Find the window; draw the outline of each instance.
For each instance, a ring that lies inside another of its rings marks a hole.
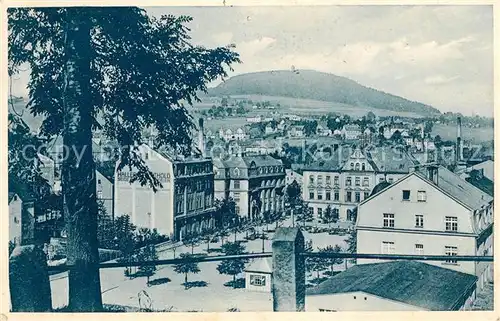
[[[364,198],[362,199],[366,199],[369,198],[369,192],[364,192]]]
[[[322,218],[323,210],[322,208],[318,208],[317,211],[318,217],[321,218]]]
[[[352,192],[347,192],[346,195],[346,200],[347,202],[351,202],[352,194]]]
[[[365,163],[362,163],[362,171],[365,171]]]
[[[102,184],[101,179],[98,179],[98,184]]]
[[[339,184],[339,178],[340,177],[336,176],[334,178],[334,184],[337,185]]]
[[[147,151],[145,154],[145,160],[148,160],[149,154]]]
[[[381,252],[383,254],[394,254],[395,252],[395,246],[394,242],[383,241],[382,243],[382,247]]]
[[[424,248],[423,244],[415,244],[415,254],[418,255],[424,255]]]
[[[360,192],[356,192],[355,195],[355,202],[360,202],[361,201],[360,196]]]
[[[352,161],[350,164],[350,168],[353,169],[354,169],[354,164]]]
[[[256,275],[252,274],[251,276],[250,274],[250,284],[254,286],[265,286],[266,284],[266,277],[261,275]]]
[[[324,178],[320,175],[318,175],[317,180],[318,185],[321,185],[323,180],[321,179]]]
[[[426,202],[426,192],[424,191],[418,191],[417,194],[417,201],[420,202]]]
[[[331,184],[331,176],[327,175],[326,178],[326,184],[329,185]]]
[[[314,212],[314,211],[313,207],[308,207],[308,214],[312,215]]]
[[[388,181],[388,182],[392,184],[393,182],[393,178],[389,178]]]
[[[331,193],[330,192],[326,192],[325,199],[327,200],[331,200]]]
[[[448,256],[457,256],[458,248],[454,246],[445,246],[445,255]],[[458,264],[456,260],[446,260],[446,263]]]
[[[312,200],[314,199],[314,192],[309,192],[309,199]]]
[[[355,170],[358,171],[360,170],[360,165],[361,164],[357,163],[355,165]]]
[[[14,217],[14,223],[17,224],[19,223],[19,218],[18,217]]]
[[[321,192],[318,192],[317,196],[317,200],[322,200],[322,196],[323,196]]]
[[[236,193],[236,191],[233,195],[233,198],[236,203],[238,203],[240,200],[240,193]]]
[[[347,186],[351,186],[352,182],[352,178],[351,177],[347,177],[346,180],[346,184]]]
[[[415,218],[415,227],[418,228],[423,228],[424,226],[424,220],[423,215],[416,215]]]
[[[309,183],[312,184],[314,183],[314,176],[312,175],[310,176],[309,177]]]
[[[380,177],[379,180],[379,182],[383,182],[384,181],[384,177]]]
[[[234,180],[234,188],[236,189],[240,189],[240,180]]]
[[[235,206],[235,212],[238,216],[240,213],[240,207],[239,206]]]
[[[410,199],[410,191],[408,190],[403,190],[402,193],[402,200],[405,201],[409,201]]]
[[[98,199],[102,199],[103,194],[102,190],[97,190],[97,197]]]
[[[339,201],[339,193],[340,192],[336,191],[334,193],[334,201]]]
[[[363,180],[363,186],[369,186],[369,178],[368,177],[364,177]]]
[[[360,179],[361,181],[360,177],[355,177],[355,186],[360,186]]]
[[[394,222],[395,224],[394,214],[384,213],[383,216],[383,227],[387,227],[392,228],[395,226]]]
[[[454,232],[458,231],[458,221],[457,217],[446,216],[445,219],[445,230],[448,231],[454,231]]]

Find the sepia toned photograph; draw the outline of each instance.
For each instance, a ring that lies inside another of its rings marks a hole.
[[[9,312],[319,312],[400,311],[494,311],[494,84],[493,5],[354,5],[238,6],[221,2],[218,6],[78,7],[6,7],[6,92],[8,177],[4,177],[8,202],[8,276]]]

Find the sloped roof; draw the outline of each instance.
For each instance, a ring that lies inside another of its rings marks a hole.
[[[453,197],[472,209],[478,209],[492,201],[494,199],[489,195],[460,177],[454,173],[442,166],[438,166],[438,179],[437,186]],[[419,168],[417,173],[422,177],[427,178],[426,168]]]
[[[485,193],[486,193],[491,196],[494,197],[494,184],[491,180],[484,176],[476,170],[474,170],[470,172],[470,176],[465,178],[465,180],[469,183],[473,185]]]
[[[376,171],[386,172],[409,173],[411,167],[419,163],[412,155],[401,149],[394,148],[393,146],[387,147],[377,147],[373,148],[367,152],[367,158],[371,161],[372,165]]]
[[[386,181],[381,181],[383,182],[378,183],[373,189],[370,195],[371,196],[376,194],[381,191],[387,187],[391,185],[392,184]]]
[[[383,263],[365,264],[359,264],[336,275],[314,287],[307,290],[306,295],[321,295],[356,292],[363,292],[384,298],[435,311],[455,310],[464,303],[456,300],[476,283],[477,277],[472,275],[416,261],[392,261]]]
[[[266,273],[271,274],[272,272],[272,258],[257,258],[259,259],[254,259],[254,260],[246,269],[245,267],[245,272],[251,272]]]

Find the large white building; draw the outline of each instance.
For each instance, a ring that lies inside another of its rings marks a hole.
[[[493,255],[493,198],[442,166],[428,165],[419,167],[396,182],[376,191],[373,195],[359,204],[356,223],[357,235],[357,253],[387,254],[446,255],[450,256],[450,260],[445,262],[428,262],[431,264],[478,276],[480,289],[487,280],[492,278],[492,264],[485,262],[456,262],[451,257],[455,255]],[[359,259],[358,264],[379,262],[381,260]]]
[[[158,232],[177,240],[181,239],[188,233],[200,233],[204,228],[215,225],[214,208],[214,197],[213,164],[210,158],[177,158],[165,153],[157,152],[145,144],[138,147],[147,165],[162,185],[155,193],[148,185],[142,187],[139,182],[129,183],[135,169],[130,171],[127,166],[115,173],[115,185],[114,207],[116,216],[129,215],[132,223],[139,227],[143,227],[152,229],[156,228]]]

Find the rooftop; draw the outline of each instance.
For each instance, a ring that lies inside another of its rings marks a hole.
[[[271,274],[272,272],[272,258],[256,258],[258,259],[254,259],[252,263],[248,265],[249,266],[245,268],[245,272],[251,272],[266,273]]]
[[[493,197],[494,195],[494,185],[493,181],[492,181],[483,175],[481,171],[477,170],[472,170],[469,174],[470,176],[464,179],[468,182],[473,185],[479,189],[483,192]]]
[[[475,284],[478,277],[417,261],[393,261],[389,262],[370,264],[359,264],[342,272],[312,288],[307,290],[306,295],[321,295],[356,292],[363,292],[383,298],[392,300],[435,311],[452,310],[457,309],[457,304],[461,305],[462,302],[457,302],[458,298]]]
[[[450,195],[472,209],[478,209],[493,201],[492,197],[475,186],[466,181],[456,174],[447,169],[443,166],[438,166],[438,175],[437,186]],[[419,167],[416,172],[422,177],[428,179],[426,167]]]

